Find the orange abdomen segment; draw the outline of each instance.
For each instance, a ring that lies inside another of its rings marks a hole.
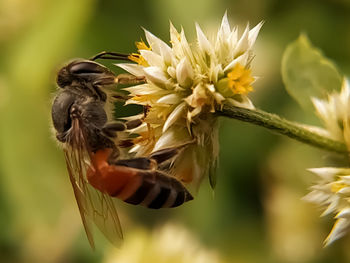
[[[92,164],[89,168],[87,172],[87,178],[90,184],[95,188],[112,196],[117,196],[121,194],[120,198],[127,198],[129,193],[131,195],[130,191],[134,191],[132,189],[139,186],[137,178],[137,170],[122,166],[109,165],[107,161],[108,157],[111,152],[110,149],[103,149],[105,150],[100,150],[95,153],[92,158]],[[123,189],[130,184],[135,186],[133,187],[128,187],[127,189]]]
[[[183,185],[182,183],[175,178],[161,172],[157,171],[137,169],[119,165],[114,165],[108,164],[107,160],[109,155],[107,150],[101,150],[96,152],[92,159],[92,167],[88,168],[87,177],[89,182],[93,187],[114,197],[116,197],[128,203],[136,205],[142,205],[147,207],[156,209],[164,207],[176,207],[194,198],[192,196]]]

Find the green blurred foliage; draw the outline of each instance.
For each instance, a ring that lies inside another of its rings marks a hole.
[[[57,146],[50,131],[50,105],[55,89],[55,73],[60,66],[75,57],[88,57],[103,50],[123,52],[134,52],[134,42],[143,37],[142,26],[168,42],[169,19],[177,28],[184,27],[189,40],[194,39],[194,21],[199,22],[205,28],[217,27],[226,9],[230,20],[243,27],[249,22],[252,26],[264,19],[265,23],[257,41],[256,57],[253,63],[253,73],[261,77],[255,86],[255,92],[252,99],[259,108],[280,114],[290,119],[308,123],[313,122],[312,116],[302,112],[284,90],[280,73],[282,53],[288,44],[297,38],[300,32],[306,32],[312,42],[345,73],[350,73],[350,15],[350,3],[345,0],[302,1],[254,0],[201,0],[187,1],[171,0],[167,1],[157,0],[122,1],[102,0],[49,1],[41,0],[1,0],[0,5],[0,243],[0,262],[103,262],[110,244],[97,232],[97,251],[92,252],[84,235],[80,219],[66,171],[62,153]],[[169,220],[176,221],[186,227],[204,246],[214,250],[229,262],[348,262],[350,258],[348,250],[349,238],[342,239],[327,249],[322,249],[322,241],[331,227],[331,219],[319,221],[317,209],[300,201],[313,179],[304,169],[343,162],[339,158],[290,140],[276,136],[262,129],[235,121],[226,119],[221,121],[220,138],[221,147],[217,186],[214,195],[208,184],[204,183],[194,201],[176,209],[155,211],[139,207],[134,207],[117,202],[126,236],[136,227],[153,228]],[[118,72],[112,64],[107,62],[107,66]]]
[[[342,84],[342,77],[335,65],[322,54],[320,50],[318,50],[313,46],[305,35],[300,35],[298,39],[287,46],[282,59],[282,66],[281,71],[284,84],[287,91],[299,104],[309,111],[313,111],[314,107],[311,98],[327,99],[329,94],[336,92],[340,92]]]

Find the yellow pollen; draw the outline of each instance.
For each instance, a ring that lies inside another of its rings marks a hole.
[[[139,41],[135,42],[135,44],[138,50],[151,50],[151,47],[148,47],[142,39],[141,41]]]
[[[229,80],[228,85],[234,94],[238,94],[245,95],[252,91],[253,91],[253,87],[251,85],[254,80],[254,79],[251,75],[251,70],[246,68],[238,63],[227,75],[227,76]]]
[[[135,53],[132,53],[132,54],[128,56],[128,59],[135,62],[140,65],[145,66],[143,67],[148,67],[149,65],[145,59],[139,54]]]
[[[132,100],[140,102],[144,102],[149,101],[153,98],[149,95],[137,95],[133,97],[132,96]]]
[[[331,191],[334,193],[336,193],[345,187],[349,186],[343,183],[337,182],[336,182],[332,184],[331,187]]]
[[[128,59],[135,62],[140,65],[145,66],[143,67],[148,67],[149,65],[145,59],[140,54],[136,53],[132,53],[132,54],[128,56]],[[151,47],[148,47],[142,39],[141,41],[139,41],[135,42],[136,48],[137,46],[138,51],[143,50],[151,50]]]

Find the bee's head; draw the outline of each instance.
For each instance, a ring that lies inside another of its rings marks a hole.
[[[74,81],[79,82],[91,83],[93,85],[109,85],[113,84],[115,80],[115,76],[113,72],[112,72],[104,66],[96,62],[88,60],[79,59],[72,62],[60,69],[57,75],[57,81],[56,79],[57,84],[60,88],[64,88],[73,84]]]

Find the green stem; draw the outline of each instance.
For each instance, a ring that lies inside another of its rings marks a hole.
[[[347,147],[344,143],[337,141],[331,139],[314,132],[304,127],[297,123],[286,120],[274,114],[269,113],[258,109],[254,110],[247,109],[233,106],[229,105],[224,105],[223,108],[217,111],[218,115],[227,117],[251,123],[260,126],[264,127],[273,131],[304,143],[317,147],[330,151],[345,154],[343,153],[348,153]]]

